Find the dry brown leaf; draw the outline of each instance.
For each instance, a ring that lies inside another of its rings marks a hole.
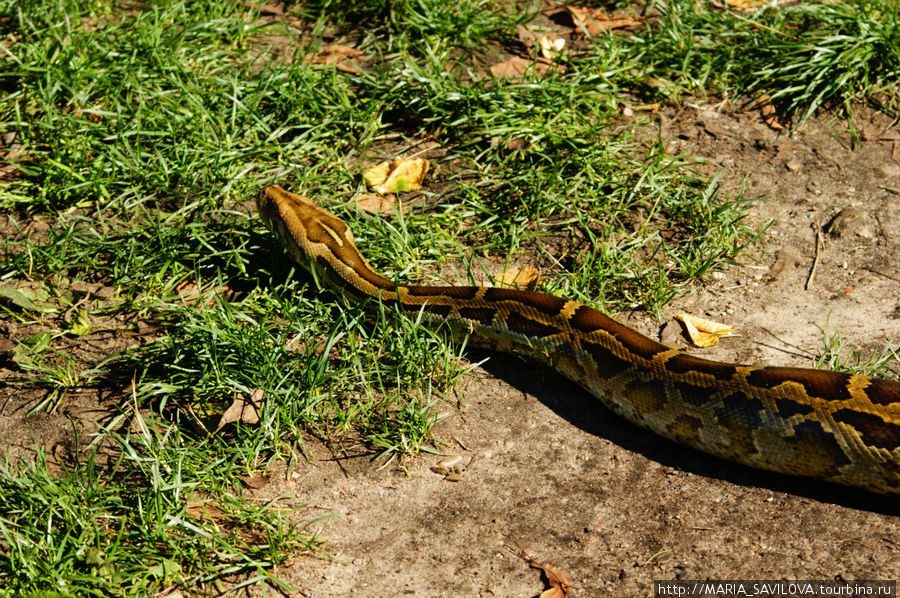
[[[255,424],[259,422],[259,415],[262,409],[264,393],[262,389],[256,388],[249,398],[241,397],[237,398],[226,410],[219,419],[215,432],[219,432],[225,425],[239,421],[246,424]]]
[[[760,98],[759,101],[763,103],[760,108],[760,113],[763,121],[771,128],[775,130],[783,130],[784,126],[779,122],[775,106],[771,104],[767,95]]]
[[[339,44],[333,44],[320,49],[310,62],[314,64],[332,65],[338,70],[353,74],[357,74],[361,72],[360,68],[351,60],[363,54],[362,50]]]
[[[564,598],[571,586],[566,577],[557,567],[547,564],[540,564],[532,561],[528,564],[535,568],[541,569],[547,578],[550,587],[541,593],[539,598]]]
[[[205,301],[201,301],[204,289],[199,285],[194,277],[188,276],[176,285],[175,290],[183,302],[188,305],[203,305],[210,306],[214,304],[216,299],[214,295],[209,294]],[[235,290],[226,284],[215,289],[215,294],[226,301],[231,302],[237,301],[244,293]],[[103,289],[98,289],[98,296],[104,296],[99,292]]]
[[[667,347],[677,349],[678,347],[679,340],[683,339],[683,326],[673,319],[667,322],[662,328],[659,335],[659,342]]]
[[[500,278],[496,280],[496,286],[501,287],[516,288],[533,290],[541,277],[538,268],[527,266],[522,268],[512,268],[505,270]]]
[[[136,375],[133,375],[131,383],[133,419],[132,422],[135,432],[140,434],[148,443],[152,437],[140,412],[137,398],[136,381]]]
[[[74,291],[90,294],[94,293],[103,286],[102,283],[89,283],[82,281],[73,281],[69,286],[70,289]]]
[[[283,6],[279,3],[270,2],[260,5],[256,5],[255,8],[262,14],[277,16],[284,16],[285,14]],[[245,3],[245,6],[253,6],[248,3]]]
[[[550,65],[544,63],[539,61],[534,61],[519,57],[513,57],[506,61],[492,65],[490,68],[491,73],[498,78],[507,78],[519,80],[526,79],[525,75],[531,71],[536,78],[542,78],[550,69]]]
[[[185,507],[186,512],[192,517],[198,520],[214,524],[215,525],[219,522],[228,520],[229,518],[225,512],[216,506],[208,502],[194,501],[189,501]]]
[[[92,122],[97,123],[103,120],[103,116],[93,111],[88,112],[86,118]],[[80,106],[76,106],[74,110],[74,115],[77,119],[85,116],[83,108]],[[101,103],[102,105],[102,100],[97,106],[98,110]]]
[[[403,214],[407,214],[409,209],[408,205],[398,201],[396,195],[391,193],[386,195],[362,194],[355,197],[354,200],[356,207],[370,213],[383,216],[394,214],[398,211]]]
[[[523,138],[516,138],[511,140],[506,144],[506,148],[511,151],[515,151],[524,150],[530,148],[531,144],[530,140]]]
[[[643,24],[639,18],[633,17],[611,18],[605,14],[602,10],[595,8],[566,6],[566,7],[572,18],[575,28],[580,32],[584,33],[589,37],[595,36],[608,30],[623,29],[633,29],[640,28]]]
[[[141,320],[136,323],[135,327],[135,331],[141,336],[148,335],[159,332],[162,327],[158,322],[154,321]]]
[[[15,150],[11,150],[6,152],[0,152],[0,180],[8,178],[13,178],[13,175],[18,171],[18,167],[14,164],[10,162],[14,160],[28,159],[28,156]]]
[[[176,285],[175,290],[183,302],[189,305],[195,305],[197,304],[201,294],[200,287],[194,277],[188,276]]]
[[[517,32],[519,41],[529,49],[533,47],[537,42],[538,36],[533,32],[525,26],[521,24],[517,26]]]
[[[323,336],[318,336],[308,339],[303,339],[295,338],[287,341],[283,348],[288,351],[308,354],[312,356],[319,356],[328,346],[327,338]],[[330,351],[336,354],[336,347],[332,346]]]
[[[13,178],[13,174],[18,170],[14,165],[10,164],[6,164],[4,165],[0,165],[0,180],[11,179]]]
[[[389,162],[384,162],[364,168],[363,177],[369,189],[381,194],[398,193],[419,190],[430,166],[430,162],[426,159],[407,159],[398,157]]]
[[[270,476],[259,476],[239,475],[238,477],[245,486],[252,489],[260,489],[266,486],[270,482],[271,478]]]
[[[710,347],[718,343],[720,336],[730,333],[734,327],[725,324],[687,314],[680,314],[675,317],[683,323],[690,339],[694,346],[702,348]]]
[[[769,269],[768,274],[769,278],[765,284],[769,285],[782,280],[792,273],[802,262],[802,255],[800,251],[790,245],[786,245],[777,251],[775,261]]]
[[[545,590],[540,594],[539,598],[564,598],[570,589],[571,585],[565,575],[556,567],[552,565],[538,563],[516,540],[515,544],[522,552],[524,557],[528,562],[530,567],[541,570],[546,578],[549,588]]]
[[[543,58],[550,61],[555,60],[565,47],[567,41],[562,37],[563,33],[537,34],[523,25],[517,25],[518,40],[529,50],[537,45]]]

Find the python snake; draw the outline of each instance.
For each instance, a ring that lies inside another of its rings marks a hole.
[[[473,345],[534,358],[582,386],[615,413],[640,426],[679,443],[756,468],[821,479],[887,494],[900,494],[900,382],[838,372],[778,366],[748,366],[708,360],[665,346],[588,306],[551,295],[505,288],[472,286],[424,286],[399,284],[375,271],[358,250],[348,226],[336,216],[302,196],[272,185],[262,188],[257,203],[261,217],[280,240],[292,259],[339,294],[353,301],[375,300],[411,312],[421,312],[426,321],[447,324],[456,335],[467,336]]]

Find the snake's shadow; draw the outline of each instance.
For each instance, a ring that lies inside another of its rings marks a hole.
[[[481,366],[487,372],[503,380],[522,392],[535,397],[572,425],[595,436],[606,438],[622,448],[638,453],[661,464],[707,477],[722,479],[736,485],[767,488],[772,491],[793,494],[825,503],[833,503],[851,508],[890,515],[900,515],[900,505],[896,497],[886,496],[820,481],[759,470],[731,462],[675,443],[634,425],[614,414],[583,389],[562,376],[546,368],[537,367],[523,368],[521,358],[469,349],[467,355],[473,361],[485,360]]]

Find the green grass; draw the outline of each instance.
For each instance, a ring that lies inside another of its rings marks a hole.
[[[67,390],[88,386],[105,373],[102,363],[91,367],[82,369],[70,355],[52,347],[52,335],[48,332],[43,332],[29,338],[18,344],[13,354],[13,360],[25,375],[24,382],[45,388],[47,392],[46,396],[30,410],[30,414],[43,410],[53,412],[63,399]]]
[[[829,316],[822,331],[824,348],[821,354],[816,357],[814,367],[821,369],[837,370],[855,374],[895,379],[900,380],[900,351],[895,344],[890,344],[878,351],[868,351],[861,348],[857,340],[845,338],[837,325],[831,325]]]
[[[278,504],[252,504],[219,487],[223,461],[204,462],[197,459],[210,453],[191,446],[196,441],[185,437],[171,424],[145,437],[114,437],[121,450],[121,460],[108,468],[97,467],[92,456],[62,474],[49,471],[42,452],[33,463],[0,473],[0,490],[4,496],[0,518],[0,542],[5,556],[0,561],[0,576],[5,580],[0,595],[27,595],[31,590],[56,591],[65,596],[131,595],[173,585],[198,585],[218,579],[252,583],[260,580],[279,584],[267,571],[298,549],[314,549],[317,536],[287,524]],[[187,511],[188,504],[214,504],[221,516],[214,522]],[[215,499],[204,498],[204,493],[218,489]]]
[[[315,198],[348,221],[371,263],[390,276],[434,282],[462,263],[460,283],[483,265],[533,258],[546,265],[544,289],[613,310],[639,307],[656,313],[684,287],[732,263],[763,230],[746,222],[748,198],[724,195],[691,157],[667,155],[660,140],[645,138],[618,117],[621,104],[708,93],[747,99],[766,92],[799,121],[822,106],[866,98],[893,112],[898,67],[896,10],[886,2],[811,4],[738,15],[681,1],[649,7],[660,16],[637,34],[599,37],[564,61],[565,71],[519,81],[495,80],[486,71],[534,13],[514,13],[490,1],[302,2],[289,8],[306,19],[289,28],[239,3],[183,0],[122,6],[107,0],[0,1],[0,137],[16,142],[15,175],[0,178],[0,205],[21,228],[38,218],[47,225],[29,234],[7,235],[0,258],[0,307],[4,318],[36,332],[10,353],[22,376],[10,383],[34,397],[28,408],[58,411],[75,391],[101,387],[129,400],[107,406],[114,418],[63,472],[42,458],[0,468],[0,584],[10,594],[125,595],[278,583],[271,568],[300,552],[322,549],[300,513],[276,503],[261,505],[241,498],[239,475],[302,461],[303,439],[312,434],[339,452],[369,451],[379,467],[423,450],[441,450],[431,429],[448,409],[441,400],[466,370],[462,348],[390,309],[369,320],[296,272],[253,212],[253,197],[262,184],[278,180]],[[423,203],[397,219],[374,217],[352,208],[364,165],[419,150],[428,142],[439,148]],[[111,327],[132,332],[137,321],[157,323],[163,334],[152,344],[85,361],[69,349]],[[309,63],[326,31],[363,50],[359,74]],[[260,422],[209,431],[228,404],[260,388],[264,393]],[[219,522],[196,518],[187,507],[208,501],[224,514]],[[75,289],[78,283],[101,283],[115,292],[103,301]],[[560,253],[543,251],[550,240]]]
[[[748,14],[700,9],[691,1],[657,2],[652,5],[661,16],[650,32],[632,37],[627,41],[640,58],[640,88],[651,97],[669,97],[683,90],[697,91],[712,90],[727,96],[757,98],[767,94],[780,109],[781,114],[799,124],[822,106],[840,106],[849,117],[854,100],[866,99],[895,114],[898,108],[896,82],[900,67],[900,17],[893,0],[856,0],[848,2],[803,2],[791,6],[762,8]]]

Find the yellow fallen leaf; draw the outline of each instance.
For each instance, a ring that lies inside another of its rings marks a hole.
[[[548,36],[539,36],[538,41],[542,56],[548,60],[552,60],[563,51],[566,42],[564,38],[556,38],[554,39]]]
[[[496,286],[501,287],[532,289],[535,287],[540,277],[539,269],[529,266],[521,268],[512,268],[505,270],[500,278],[496,280]]]
[[[381,194],[398,193],[412,191],[421,188],[422,182],[428,171],[431,162],[425,159],[414,159],[410,160],[398,157],[390,162],[385,162],[364,168],[363,177],[369,189]]]
[[[686,314],[680,314],[675,317],[683,323],[690,339],[694,346],[702,348],[710,347],[718,343],[719,337],[732,331],[733,327],[728,325]]]
[[[726,2],[729,6],[743,10],[753,9],[762,7],[766,5],[766,3],[761,1],[755,0],[726,0]]]

